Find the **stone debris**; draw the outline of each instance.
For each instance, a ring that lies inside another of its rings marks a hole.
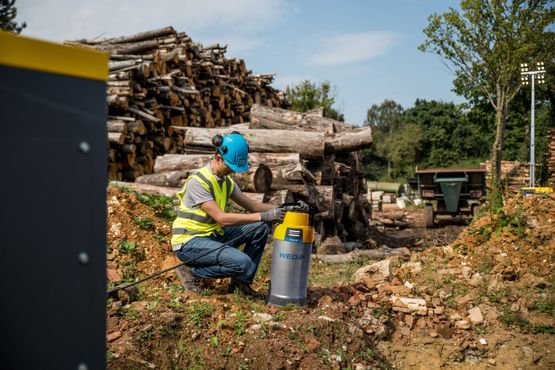
[[[406,262],[402,264],[400,268],[402,269],[406,269],[412,273],[412,274],[416,274],[421,272],[422,271],[422,267],[421,262]]]
[[[111,333],[106,336],[106,340],[109,342],[111,342],[121,337],[122,336],[122,332],[120,331],[116,331],[112,333]]]
[[[390,298],[393,307],[393,311],[407,313],[415,313],[419,315],[427,315],[428,312],[425,299],[420,298],[416,298],[400,297],[393,295]]]
[[[460,320],[455,322],[455,327],[459,329],[466,330],[470,328],[470,323],[466,320]]]
[[[361,317],[357,322],[360,327],[368,334],[372,334],[378,338],[385,338],[387,335],[387,330],[385,324],[380,320],[373,315],[371,308],[364,311]]]
[[[374,281],[378,284],[390,279],[391,275],[390,268],[390,260],[386,259],[367,266],[365,266],[357,270],[353,275],[352,280],[355,282],[362,282],[363,276],[371,276]]]
[[[264,313],[254,313],[253,316],[253,320],[257,321],[258,322],[267,322],[271,320],[272,320],[272,315]]]
[[[439,335],[445,339],[450,339],[454,333],[454,331],[450,326],[446,324],[447,325],[442,325],[437,328],[436,330]]]
[[[404,321],[408,328],[412,330],[416,321],[415,317],[413,315],[409,314],[408,314],[404,316]]]
[[[457,297],[455,300],[456,303],[461,306],[473,300],[473,296],[471,294],[467,294],[467,295],[461,297]]]
[[[479,307],[474,307],[468,311],[470,321],[474,324],[477,325],[483,323],[484,320],[480,309]]]

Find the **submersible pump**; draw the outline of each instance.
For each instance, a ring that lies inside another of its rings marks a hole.
[[[267,305],[274,305],[279,306],[289,304],[305,305],[307,300],[307,294],[308,278],[313,241],[314,241],[314,229],[311,224],[313,216],[305,213],[287,212],[282,223],[277,226],[274,232],[274,238],[270,271],[270,283],[269,292],[266,301]]]

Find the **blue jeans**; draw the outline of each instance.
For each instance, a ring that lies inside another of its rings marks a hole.
[[[244,225],[223,227],[224,234],[220,236],[215,235],[208,237],[196,237],[183,244],[180,250],[174,251],[177,257],[191,267],[194,275],[203,278],[218,278],[231,277],[250,285],[253,280],[262,256],[269,232],[269,226],[262,221]],[[244,253],[236,248],[245,243]]]

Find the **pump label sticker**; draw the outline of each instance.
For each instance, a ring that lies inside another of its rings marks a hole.
[[[284,240],[286,241],[297,242],[303,242],[303,230],[301,229],[291,228],[287,228],[286,233]]]
[[[305,257],[305,255],[299,254],[295,254],[283,252],[280,252],[279,255],[280,258],[294,260],[303,260]]]

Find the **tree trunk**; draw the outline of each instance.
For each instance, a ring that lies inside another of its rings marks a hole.
[[[330,135],[326,138],[326,152],[352,152],[370,147],[372,143],[372,131],[370,126],[369,126],[358,129],[337,133]]]
[[[208,163],[213,158],[213,154],[167,154],[156,157],[154,168],[154,173],[159,173],[169,171],[193,171],[200,168]]]
[[[274,204],[272,205],[278,206],[284,203],[289,203],[294,201],[294,199],[293,195],[289,190],[285,189],[283,190],[278,190],[271,193],[268,197],[267,203]]]
[[[272,182],[272,172],[269,167],[263,164],[260,164],[256,166],[249,166],[249,170],[244,173],[235,173],[234,178],[237,184],[243,192],[244,191],[258,193],[265,193],[270,190]]]
[[[496,134],[492,150],[492,181],[491,185],[492,189],[491,200],[491,204],[493,208],[498,208],[503,206],[503,193],[501,172],[502,156],[503,143],[507,112],[507,103],[506,98],[498,83],[497,90],[497,102],[495,107],[496,113]]]
[[[192,171],[167,171],[162,173],[149,174],[137,177],[135,181],[138,183],[158,186],[175,187],[181,187],[186,179],[188,178]]]
[[[313,113],[303,113],[277,108],[272,108],[264,106],[255,103],[251,108],[250,113],[250,129],[269,129],[292,130],[299,130],[316,131],[324,133],[334,133],[334,120],[322,117],[319,110]]]
[[[324,154],[324,134],[315,132],[294,132],[287,130],[241,130],[247,141],[251,152],[278,153],[300,153],[302,157],[311,158],[323,158]],[[213,150],[212,139],[216,134],[223,135],[233,132],[233,127],[214,129],[188,127],[184,128],[180,127],[176,129],[185,129],[185,148],[203,148],[207,150]]]
[[[346,254],[332,255],[315,254],[311,257],[316,261],[320,261],[332,264],[343,263],[351,263],[369,259],[384,259],[393,256],[402,256],[411,255],[407,248],[392,249],[390,248],[380,248],[378,249],[365,250],[356,249],[352,252]],[[358,248],[364,248],[361,243]]]

